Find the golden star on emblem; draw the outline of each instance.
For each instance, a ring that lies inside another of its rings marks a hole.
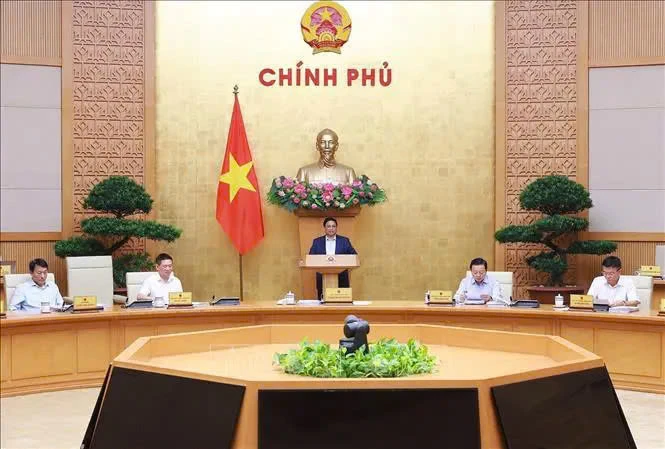
[[[331,18],[332,14],[328,9],[326,6],[323,11],[319,13],[320,17],[321,17],[321,21],[327,21],[325,20],[331,21]]]
[[[241,166],[240,167],[231,153],[229,156],[229,170],[221,175],[219,178],[219,182],[225,183],[229,185],[230,202],[232,202],[240,189],[245,189],[256,193],[256,190],[247,177],[247,176],[253,165],[253,160]]]

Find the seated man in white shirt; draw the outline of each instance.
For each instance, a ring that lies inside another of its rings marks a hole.
[[[156,259],[156,269],[157,273],[145,279],[137,295],[137,299],[148,299],[153,300],[158,297],[163,298],[165,304],[169,304],[169,293],[173,292],[175,293],[184,291],[180,281],[173,273],[173,260],[171,256],[165,253],[160,253]]]
[[[469,267],[471,274],[463,279],[460,283],[457,291],[454,296],[455,301],[459,303],[464,302],[468,299],[481,299],[486,303],[489,301],[496,301],[508,304],[509,300],[504,298],[500,283],[491,277],[487,275],[487,261],[481,258],[476,258],[471,261]]]
[[[31,280],[18,285],[10,301],[9,309],[13,311],[21,310],[30,311],[40,310],[42,302],[49,302],[51,307],[61,308],[63,304],[63,299],[56,284],[47,280],[48,274],[48,264],[44,259],[36,258],[29,263],[29,267],[31,276]]]
[[[622,266],[620,258],[613,256],[607,256],[602,263],[602,276],[599,276],[594,279],[587,293],[594,297],[594,303],[599,304],[607,304],[611,307],[620,306],[638,306],[640,303],[635,286],[631,279],[621,276],[621,270]]]

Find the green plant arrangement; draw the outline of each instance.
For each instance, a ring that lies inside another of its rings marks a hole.
[[[545,245],[548,249],[526,259],[528,265],[538,271],[549,274],[547,286],[561,286],[568,267],[567,255],[572,254],[588,254],[601,255],[613,252],[618,247],[614,242],[601,240],[595,241],[575,240],[567,248],[563,245],[576,233],[588,229],[589,223],[588,219],[570,215],[580,212],[593,206],[589,193],[584,186],[561,175],[550,175],[538,179],[527,185],[521,193],[519,199],[521,207],[526,210],[542,212],[543,217],[528,225],[510,225],[498,230],[495,234],[495,239],[501,243],[535,243]]]
[[[322,184],[312,184],[299,181],[294,178],[282,176],[275,178],[267,195],[268,202],[284,208],[291,212],[297,209],[324,210],[340,210],[356,206],[373,205],[386,201],[386,192],[380,188],[364,174],[350,184],[335,185],[330,183]]]
[[[112,255],[133,237],[172,242],[181,236],[181,230],[173,226],[158,223],[155,221],[127,218],[134,215],[149,213],[152,208],[153,200],[143,187],[127,176],[112,176],[94,185],[84,202],[84,207],[107,215],[87,218],[81,221],[81,228],[85,235],[58,241],[55,245],[55,254],[61,258],[83,256]],[[149,271],[154,269],[154,262],[148,254],[144,252],[124,254],[113,259],[113,270],[114,284],[118,287],[125,287],[125,274],[129,271]]]
[[[297,349],[290,350],[286,353],[275,353],[273,360],[274,364],[279,365],[285,373],[321,378],[336,378],[399,377],[417,374],[433,373],[436,363],[436,357],[430,354],[428,348],[412,338],[405,344],[400,343],[393,339],[381,338],[376,342],[369,345],[369,352],[358,350],[347,355],[346,348],[333,348],[328,344],[317,341],[310,343],[306,340],[302,341]]]

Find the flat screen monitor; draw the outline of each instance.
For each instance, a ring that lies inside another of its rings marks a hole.
[[[466,449],[480,449],[478,394],[476,389],[358,389],[354,390],[260,390],[259,395],[259,449],[348,449],[352,448],[373,449],[441,449],[445,448]]]
[[[610,380],[607,370],[603,367],[499,386],[492,388],[492,393],[507,449],[637,449]]]

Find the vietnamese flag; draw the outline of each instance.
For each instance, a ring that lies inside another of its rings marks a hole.
[[[261,202],[256,175],[237,96],[235,92],[235,100],[227,142],[226,150],[218,183],[216,217],[223,230],[227,233],[240,255],[244,255],[254,247],[264,236]]]

